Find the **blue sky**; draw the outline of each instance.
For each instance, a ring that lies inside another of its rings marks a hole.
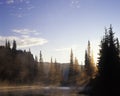
[[[50,57],[56,58],[58,62],[69,62],[70,49],[72,48],[75,56],[79,59],[79,62],[84,62],[84,54],[86,47],[87,49],[87,43],[89,39],[91,42],[91,46],[93,50],[95,58],[95,62],[96,60],[100,42],[101,39],[104,34],[104,28],[106,25],[107,29],[111,23],[113,25],[113,29],[119,39],[120,35],[120,11],[119,13],[120,5],[120,0],[0,0],[0,45],[4,45],[6,39],[10,40],[12,42],[13,38],[14,39],[16,40],[18,45],[18,49],[27,50],[31,49],[31,52],[35,55],[39,56],[40,49],[41,50],[42,50],[44,61],[50,61]]]

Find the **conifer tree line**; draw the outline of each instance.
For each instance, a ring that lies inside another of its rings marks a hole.
[[[34,81],[34,78],[36,74],[36,69],[37,65],[33,57],[33,56],[30,51],[26,52],[27,51],[17,50],[17,45],[15,40],[13,40],[13,44],[11,49],[11,47],[10,42],[6,40],[5,46],[0,46],[0,82],[11,83],[11,84],[14,83],[22,84],[23,83],[29,83]]]
[[[94,70],[92,66],[93,64],[91,56],[87,56],[87,59],[85,60],[85,66],[79,64],[78,60],[76,57],[75,58],[72,50],[71,48],[70,59],[70,63],[68,64],[62,64],[58,63],[56,58],[54,62],[52,56],[50,62],[47,62],[48,64],[43,60],[42,51],[40,51],[39,57],[39,61],[37,56],[34,58],[29,48],[29,51],[23,50],[25,51],[19,50],[17,50],[17,45],[15,40],[13,40],[13,42],[12,47],[9,40],[6,40],[5,45],[6,46],[0,46],[0,82],[9,83],[21,84],[28,83],[32,84],[49,85],[59,85],[63,86],[67,85],[67,86],[71,85],[73,86],[82,84],[79,82],[85,79],[84,78],[88,76],[91,77],[92,77],[94,73],[93,70]],[[90,47],[90,40],[88,43],[89,46],[87,47]],[[87,54],[90,54],[90,48],[88,53],[87,51]],[[88,74],[89,72],[86,72],[89,70],[90,72],[92,74]],[[67,65],[66,69],[63,67]],[[88,61],[90,62],[86,62],[86,61]],[[89,59],[91,60],[88,60]]]
[[[74,56],[74,53],[72,49],[70,51],[70,61],[69,63],[61,64],[51,57],[50,62],[45,62],[43,56],[42,52],[40,49],[39,56],[39,61],[37,56],[33,56],[30,50],[28,51],[17,50],[17,44],[15,40],[13,40],[13,42],[12,47],[9,40],[6,40],[5,45],[6,46],[0,46],[0,83],[15,84],[32,84],[47,85],[70,86],[80,86],[85,85],[89,86],[91,90],[90,91],[91,96],[104,96],[102,93],[106,93],[108,95],[104,95],[106,96],[110,95],[109,92],[110,90],[114,95],[116,91],[119,95],[120,90],[115,88],[116,86],[119,87],[120,85],[119,72],[120,74],[120,47],[118,38],[115,38],[113,33],[112,26],[109,27],[111,28],[106,29],[105,27],[105,34],[102,39],[100,43],[100,47],[99,54],[98,62],[99,63],[95,64],[93,54],[90,41],[88,41],[88,44],[85,50],[85,59],[84,64],[82,64],[78,62],[78,58]]]

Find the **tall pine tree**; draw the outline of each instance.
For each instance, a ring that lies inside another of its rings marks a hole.
[[[15,40],[13,40],[13,45],[12,50],[15,51],[16,51],[17,45]]]
[[[99,55],[98,70],[98,74],[95,80],[93,80],[93,87],[91,92],[91,96],[119,96],[120,94],[120,88],[119,90],[120,84],[120,80],[119,76],[120,70],[120,60],[119,53],[120,55],[119,48],[119,43],[118,38],[117,40],[114,36],[114,34],[112,30],[112,26],[110,25],[109,31],[105,30],[105,35],[101,41],[101,46],[99,47],[101,47]]]
[[[79,72],[80,72],[78,68],[79,66],[77,58],[75,58],[75,63],[74,61],[73,52],[71,48],[70,59],[69,71],[68,76],[68,85],[76,85],[77,81],[79,77]]]
[[[44,83],[45,74],[44,73],[44,65],[43,61],[42,52],[40,50],[40,57],[39,61],[38,65],[39,63],[38,68],[38,81],[42,83]]]
[[[86,51],[85,52],[85,72],[88,77],[92,78],[94,75],[96,70],[94,61],[92,53],[93,54],[92,52],[91,54],[91,50],[90,41],[88,41],[88,47]]]
[[[73,63],[74,65],[73,61],[74,63],[73,58],[73,52],[71,48],[70,59],[69,71],[68,76],[68,83],[69,85],[73,85],[75,82],[74,74],[74,70],[73,65],[74,67]]]
[[[52,56],[51,59],[50,66],[48,80],[49,78],[49,83],[53,85],[54,83],[55,85],[55,79],[56,81],[55,76],[55,64],[53,63]]]

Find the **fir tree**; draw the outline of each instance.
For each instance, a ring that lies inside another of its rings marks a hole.
[[[105,35],[101,41],[101,47],[99,55],[100,57],[99,56],[98,69],[98,74],[95,80],[93,80],[93,88],[91,94],[91,96],[111,96],[120,95],[120,88],[119,90],[120,82],[119,74],[120,72],[120,60],[119,53],[120,55],[119,50],[119,43],[118,39],[116,39],[114,38],[114,34],[112,30],[112,26],[110,25],[109,31],[105,30]]]
[[[60,85],[62,77],[61,76],[61,71],[60,64],[58,64],[56,59],[55,58],[54,66],[55,70],[55,74],[54,79],[55,77],[55,83],[56,85]]]
[[[14,50],[15,51],[17,47],[16,42],[17,41],[13,40],[13,45],[12,50]]]
[[[7,41],[6,39],[5,47],[10,49],[10,41]]]
[[[85,52],[85,71],[87,76],[91,78],[92,77],[94,76],[95,70],[95,65],[93,57],[93,54],[92,56],[93,53],[91,53],[90,41],[88,41],[88,47],[86,51]]]
[[[39,63],[38,68],[38,80],[42,83],[44,83],[45,76],[44,69],[44,65],[42,56],[42,52],[40,50],[40,57],[39,61],[38,65]]]
[[[55,84],[55,66],[53,62],[52,57],[51,58],[50,66],[49,73],[49,77],[48,77],[50,85],[51,84]]]
[[[80,74],[81,76],[80,72],[81,72],[79,63],[77,58],[75,56],[74,67],[74,72],[75,84],[78,84],[80,81],[79,82],[80,78]]]
[[[74,63],[73,56],[73,52],[71,48],[70,59],[69,71],[68,76],[68,84],[70,85],[74,85],[76,83],[75,76]]]

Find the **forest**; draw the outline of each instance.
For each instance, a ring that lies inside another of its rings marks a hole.
[[[105,28],[105,33],[101,41],[100,40],[100,45],[98,62],[99,63],[95,64],[93,54],[91,51],[91,44],[89,40],[88,43],[86,50],[85,48],[84,65],[79,63],[77,58],[75,56],[74,58],[74,53],[71,48],[70,53],[70,59],[69,63],[61,63],[57,62],[57,60],[53,61],[52,57],[50,62],[44,62],[42,51],[40,49],[39,57],[39,61],[37,56],[34,57],[30,50],[28,51],[24,50],[17,50],[17,43],[14,39],[11,47],[9,40],[5,40],[5,46],[0,46],[0,85],[25,85],[29,84],[33,85],[48,86],[50,85],[55,86],[77,86],[77,87],[81,86],[85,86],[83,93],[88,94],[91,96],[114,96],[118,94],[120,94],[120,87],[119,89],[120,83],[120,47],[118,38],[114,38],[114,33],[112,29],[112,25],[108,28],[109,29]],[[81,94],[81,92],[78,93]]]
[[[5,46],[0,46],[0,68],[0,82],[6,84],[28,84],[38,84],[44,86],[50,85],[67,86],[75,86],[83,84],[86,82],[88,82],[89,78],[94,77],[96,72],[96,68],[95,65],[94,60],[91,54],[92,54],[90,50],[90,41],[88,41],[88,47],[86,51],[85,49],[85,67],[84,65],[80,65],[76,57],[75,58],[72,50],[71,48],[70,57],[70,63],[58,63],[56,59],[53,63],[52,57],[50,62],[43,62],[42,52],[41,50],[39,56],[39,61],[37,56],[33,57],[33,55],[30,50],[30,48],[28,52],[27,51],[17,50],[17,45],[15,40],[13,40],[13,44],[11,49],[10,42],[6,40]]]

